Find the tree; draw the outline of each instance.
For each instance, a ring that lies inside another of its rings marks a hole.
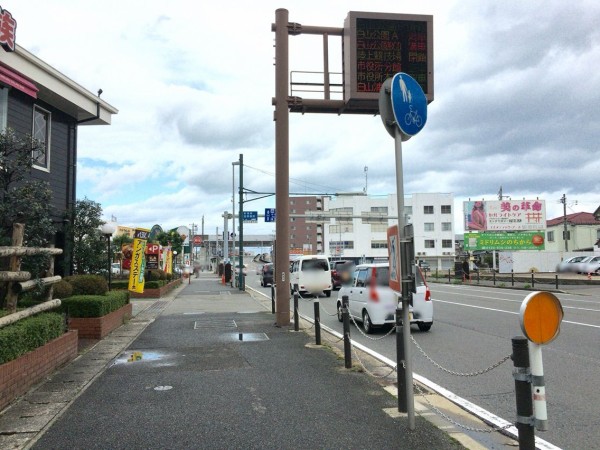
[[[177,252],[178,254],[182,254],[183,248],[183,240],[181,236],[175,228],[166,232],[162,231],[163,232],[158,233],[155,239],[160,245],[164,246],[171,245],[172,250]]]
[[[67,233],[72,236],[73,242],[73,255],[74,273],[80,274],[89,273],[101,273],[107,271],[107,261],[108,259],[106,241],[99,228],[105,222],[101,219],[102,211],[101,205],[91,200],[85,198],[82,200],[77,200],[74,208],[70,215],[72,219],[68,227]]]
[[[11,246],[13,224],[18,223],[25,224],[23,246],[34,247],[47,247],[56,231],[51,218],[51,204],[52,192],[48,183],[35,180],[26,179],[31,171],[33,160],[33,153],[39,154],[45,152],[45,146],[39,141],[35,140],[29,135],[19,137],[9,128],[4,132],[0,134],[0,246]],[[30,272],[33,278],[40,278],[48,268],[50,260],[46,255],[24,257],[22,261],[21,270]],[[0,285],[0,304],[5,300],[5,286]],[[0,261],[0,269],[5,268],[8,263],[8,258]]]

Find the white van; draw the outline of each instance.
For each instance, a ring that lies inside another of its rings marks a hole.
[[[398,298],[396,292],[389,287],[389,263],[374,264],[364,264],[356,266],[352,282],[347,285],[343,285],[338,294],[337,307],[339,321],[342,321],[342,297],[347,295],[349,300],[349,313],[354,319],[363,323],[363,327],[366,333],[372,333],[375,327],[379,327],[387,324],[391,325],[395,324],[395,313],[398,306]],[[416,288],[417,292],[413,294],[413,303],[409,310],[412,315],[411,324],[416,324],[421,331],[429,331],[433,323],[433,304],[430,291],[419,267],[413,266],[416,282]]]
[[[319,295],[323,291],[327,297],[330,297],[332,288],[331,275],[329,260],[325,255],[302,255],[291,263],[290,272],[290,291],[293,296],[294,291],[298,291],[300,295],[305,294]]]

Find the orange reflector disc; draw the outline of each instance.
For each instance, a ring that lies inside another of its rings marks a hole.
[[[553,293],[540,291],[538,292],[533,292],[526,297],[521,305],[520,314],[520,323],[522,331],[529,340],[537,344],[546,344],[550,342],[558,336],[561,322],[563,318],[563,311],[562,306],[559,300]]]

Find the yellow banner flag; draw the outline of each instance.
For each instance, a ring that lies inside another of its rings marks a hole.
[[[134,235],[133,248],[130,272],[128,290],[134,292],[143,293],[144,289],[145,277],[144,279],[146,262],[145,259],[145,252],[147,240],[150,233],[149,229],[136,228]]]
[[[166,263],[165,265],[167,274],[172,274],[173,272],[172,268],[173,269],[172,265],[173,261],[173,255],[171,249],[169,248],[166,254]]]

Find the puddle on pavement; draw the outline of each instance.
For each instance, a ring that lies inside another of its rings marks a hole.
[[[229,339],[233,341],[244,342],[251,342],[264,341],[269,340],[268,336],[264,333],[230,333],[226,335]]]
[[[157,351],[147,350],[130,350],[123,353],[112,363],[111,367],[115,365],[130,364],[134,365],[146,362],[154,363],[158,362],[160,366],[170,366],[176,364],[172,361],[166,361],[172,358],[172,354]]]

